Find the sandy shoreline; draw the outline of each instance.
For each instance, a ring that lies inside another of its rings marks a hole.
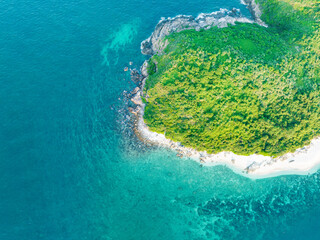
[[[217,154],[209,154],[204,151],[199,152],[194,149],[185,147],[179,143],[166,138],[165,135],[150,131],[144,122],[143,118],[144,110],[144,105],[141,100],[145,81],[148,76],[146,69],[147,63],[145,62],[141,69],[142,74],[141,79],[140,86],[135,89],[132,93],[132,102],[136,105],[135,109],[131,108],[130,111],[137,117],[135,131],[140,140],[171,149],[177,152],[177,156],[190,158],[205,166],[224,165],[228,166],[235,172],[250,178],[263,178],[291,174],[309,174],[317,171],[320,167],[320,137],[313,139],[309,145],[302,148],[298,149],[293,153],[287,153],[277,158],[255,154],[247,156],[238,155],[231,152],[221,152]],[[150,55],[162,49],[161,40],[164,36],[162,32],[157,31],[156,38],[154,32],[152,36],[142,43],[142,51]],[[155,32],[160,24],[162,25],[160,30],[163,31],[165,24],[169,24],[169,30],[165,30],[164,34],[169,34],[173,31],[177,31],[181,30],[181,26],[177,27],[173,21],[181,20],[186,21],[195,21],[189,16],[177,16],[177,18],[170,19],[164,23],[165,20],[161,20],[157,26]],[[255,4],[254,0],[244,0],[253,14],[256,23],[266,26],[261,20],[259,6]],[[236,19],[241,19],[241,21],[250,23],[252,21],[248,19],[227,16],[223,18],[224,22],[226,19],[233,24]],[[212,17],[215,13],[209,14],[200,14],[196,20],[200,18],[206,18],[205,22],[212,23]],[[170,29],[171,24],[175,26],[174,30]],[[215,22],[221,23],[220,19]],[[202,19],[201,24],[204,24]],[[202,26],[205,28],[209,26]]]
[[[173,141],[165,137],[165,135],[150,131],[144,122],[143,116],[140,112],[137,116],[136,130],[138,131],[139,138],[147,142],[171,149],[177,152],[177,156],[190,158],[205,166],[225,165],[231,168],[235,172],[244,176],[252,178],[261,178],[272,177],[281,175],[294,174],[304,175],[313,173],[319,169],[320,165],[320,138],[316,138],[311,141],[311,144],[302,148],[298,149],[293,153],[288,153],[276,158],[255,154],[247,156],[239,155],[229,152],[221,152],[217,154],[209,154],[205,151],[198,152],[194,149],[185,147],[179,143]]]

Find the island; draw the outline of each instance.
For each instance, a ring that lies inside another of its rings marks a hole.
[[[208,14],[200,14],[197,18],[181,15],[174,18],[162,19],[151,36],[141,44],[142,53],[152,57],[143,64],[139,86],[134,90],[132,100],[137,106],[131,110],[137,117],[136,131],[141,139],[177,150],[179,155],[197,159],[203,164],[226,164],[242,173],[262,176],[278,173],[290,172],[301,173],[314,168],[320,163],[320,78],[320,4],[315,0],[243,0],[252,14],[252,20],[242,16],[239,10],[235,9],[229,11],[225,9]]]

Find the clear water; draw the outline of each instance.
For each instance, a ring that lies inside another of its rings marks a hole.
[[[145,147],[135,139],[127,119],[123,91],[132,89],[135,85],[130,82],[129,73],[122,70],[132,60],[137,69],[146,58],[140,54],[140,42],[148,37],[161,17],[216,11],[220,8],[240,8],[247,17],[249,12],[236,0],[192,0],[188,1],[176,0],[145,1],[139,0],[124,1],[104,0],[69,1],[55,0],[2,0],[0,6],[0,210],[0,239],[7,240],[78,240],[209,239],[320,239],[320,173],[307,176],[285,176],[260,180],[251,180],[240,176],[225,167],[201,167],[193,161],[176,157],[175,153],[162,149]]]

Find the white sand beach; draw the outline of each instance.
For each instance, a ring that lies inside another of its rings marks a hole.
[[[164,147],[170,148],[176,151],[180,157],[187,157],[196,161],[205,166],[226,165],[239,174],[252,178],[263,178],[291,174],[300,174],[298,175],[311,174],[320,168],[320,138],[316,138],[311,141],[310,145],[304,147],[296,150],[294,153],[287,153],[279,157],[273,158],[273,157],[254,154],[248,156],[238,155],[231,152],[222,152],[215,154],[209,154],[204,151],[199,152],[194,149],[185,147],[178,143],[166,138],[165,135],[150,131],[144,122],[141,114],[138,114],[137,129],[141,138],[148,142]]]

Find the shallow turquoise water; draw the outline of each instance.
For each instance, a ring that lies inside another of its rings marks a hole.
[[[168,1],[102,1],[98,0],[68,1],[5,0],[1,2],[0,21],[0,147],[0,239],[8,240],[25,239],[65,240],[76,239],[112,240],[145,239],[320,239],[320,173],[307,176],[287,176],[258,180],[251,180],[235,174],[226,167],[201,167],[193,161],[177,158],[174,153],[167,150],[147,147],[135,140],[126,116],[126,104],[123,91],[132,89],[134,85],[123,68],[132,60],[137,69],[146,58],[140,54],[140,42],[148,37],[161,17],[216,11],[221,7],[238,7],[248,16],[248,12],[237,0],[221,1]]]

